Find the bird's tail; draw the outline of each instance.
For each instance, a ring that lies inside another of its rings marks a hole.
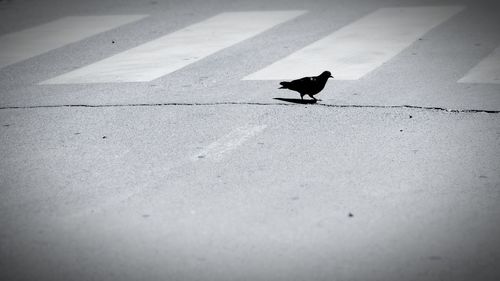
[[[290,82],[280,82],[281,87],[278,89],[288,89],[288,84],[289,86]]]

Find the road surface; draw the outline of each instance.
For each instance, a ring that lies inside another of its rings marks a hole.
[[[0,269],[0,280],[500,280],[500,32],[500,5],[494,1],[338,1],[116,1],[6,1],[0,1]],[[322,100],[315,104],[298,102],[299,94],[277,89],[279,81],[317,74],[329,69],[335,77],[317,97]]]

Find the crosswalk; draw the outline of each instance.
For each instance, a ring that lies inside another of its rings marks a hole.
[[[55,21],[44,24],[18,32],[5,35],[0,37],[0,68],[19,62],[55,49],[81,40],[86,38],[147,17],[146,15],[110,15],[108,16],[75,16],[65,17]]]
[[[295,52],[253,73],[249,73],[243,80],[271,80],[290,79],[319,73],[325,70],[334,70],[336,80],[357,80],[382,66],[428,32],[466,9],[464,6],[424,6],[420,7],[388,7],[375,10]],[[225,12],[93,63],[38,83],[42,85],[59,84],[147,82],[162,77],[243,41],[248,40],[280,24],[284,24],[309,12],[302,10]],[[78,16],[66,17],[55,21],[0,37],[0,68],[20,62],[64,46],[142,19],[148,15],[107,15],[102,16]],[[455,82],[462,83],[487,83],[500,84],[500,46]]]
[[[253,74],[246,77],[247,80],[269,80],[290,79],[307,76],[312,73],[320,73],[325,70],[334,70],[337,79],[346,80],[357,80],[384,63],[407,47],[425,33],[437,25],[443,22],[463,9],[463,7],[407,7],[403,8],[382,8],[344,27],[330,35]]]
[[[116,82],[140,82],[151,81],[199,60],[209,55],[256,35],[276,25],[300,15],[305,11],[275,11],[273,12],[237,12],[223,13],[198,23],[106,59],[46,81],[42,84],[91,83]]]

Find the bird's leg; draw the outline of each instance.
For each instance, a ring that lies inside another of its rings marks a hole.
[[[300,97],[301,95],[301,100],[303,100],[303,96],[305,95],[301,94]]]
[[[312,95],[309,96],[316,102],[319,101]]]

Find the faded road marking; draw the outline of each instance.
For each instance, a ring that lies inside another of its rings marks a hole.
[[[241,127],[236,129],[214,142],[209,145],[200,152],[193,157],[192,160],[196,161],[204,159],[209,159],[213,161],[219,161],[228,153],[240,146],[246,141],[250,138],[258,134],[264,130],[268,126],[264,125],[258,126],[251,126]]]

